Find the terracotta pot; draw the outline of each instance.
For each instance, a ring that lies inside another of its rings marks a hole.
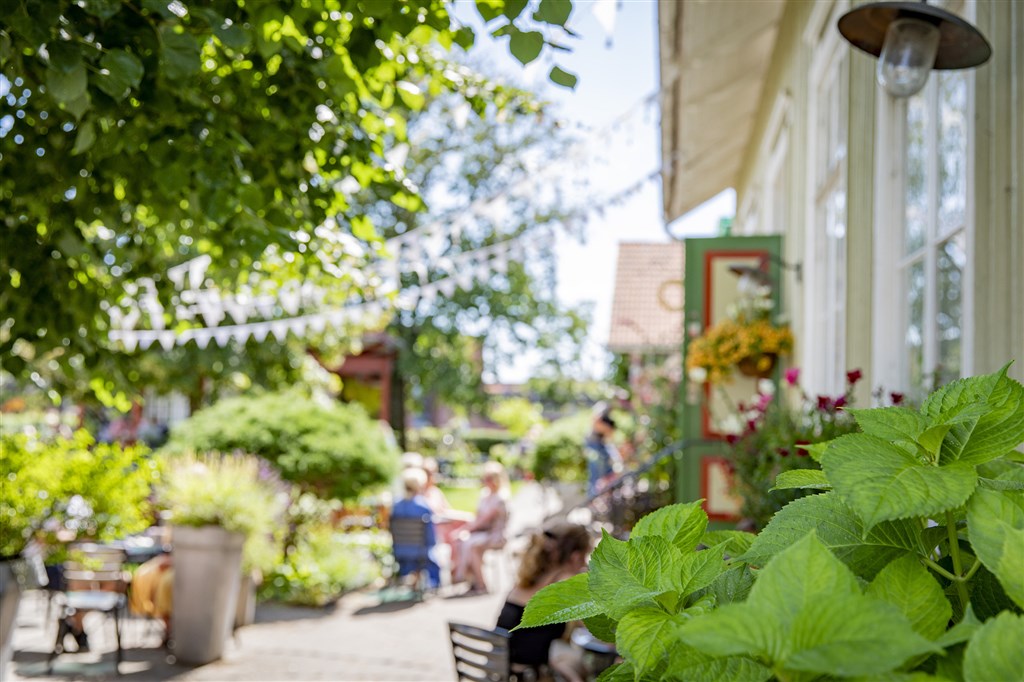
[[[769,378],[773,372],[777,362],[777,354],[773,353],[764,353],[764,354],[753,356],[749,356],[740,360],[737,364],[738,369],[741,374],[748,377],[757,378]]]

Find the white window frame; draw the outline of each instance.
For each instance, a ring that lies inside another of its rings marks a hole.
[[[825,2],[816,4],[803,36],[811,55],[808,77],[808,105],[806,163],[804,265],[805,271],[803,340],[800,351],[805,387],[812,392],[835,393],[842,390],[845,371],[846,328],[845,324],[846,286],[839,294],[842,300],[827,301],[827,279],[832,276],[823,256],[829,246],[818,223],[819,195],[818,160],[819,153],[817,120],[819,111],[819,93],[830,74],[834,74],[838,86],[848,95],[849,48],[843,41],[838,31],[830,30],[850,5],[848,0]],[[829,183],[829,188],[848,187],[848,148]],[[846,277],[845,251],[843,261],[835,264]],[[849,139],[849,120],[839,134]],[[847,77],[844,82],[844,60]],[[825,338],[818,338],[824,332]]]
[[[875,384],[889,391],[908,392],[918,388],[910,385],[908,361],[904,339],[906,329],[905,302],[903,230],[897,229],[905,220],[905,168],[904,157],[907,104],[905,99],[895,98],[879,87],[876,107],[874,232],[873,237],[875,265],[872,298],[873,309],[872,370]],[[963,274],[961,309],[961,376],[970,376],[973,372],[974,325],[973,314],[974,295],[975,211],[975,75],[969,71],[966,75],[966,179],[964,231],[967,256]],[[937,313],[934,294],[937,280],[937,257],[933,248],[929,248],[925,258],[926,293],[924,317],[926,321],[934,320]],[[938,359],[933,341],[924,343],[924,374],[935,371]],[[937,178],[936,154],[930,152],[926,155],[928,166],[927,173],[932,182]],[[976,0],[962,2],[964,17],[973,22],[976,12]],[[932,73],[926,86],[932,99],[937,85]],[[929,111],[933,114],[935,101],[930,99]],[[930,204],[929,213],[934,213],[935,205]],[[937,219],[931,214],[928,221],[932,223]],[[935,197],[930,191],[929,201]]]
[[[767,159],[763,175],[762,190],[760,231],[764,234],[785,234],[789,227],[789,194],[790,190],[788,157],[791,120],[792,98],[788,91],[784,91],[777,97],[768,120],[761,156]]]

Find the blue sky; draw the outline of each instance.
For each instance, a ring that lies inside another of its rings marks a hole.
[[[584,169],[592,191],[605,196],[617,196],[656,170],[660,163],[660,142],[657,100],[643,104],[658,88],[656,1],[626,0],[618,2],[613,31],[610,37],[595,15],[599,2],[576,0],[568,26],[582,37],[569,43],[572,53],[546,51],[540,60],[524,68],[508,54],[507,41],[494,41],[481,29],[472,55],[557,103],[560,117],[581,125],[587,138],[591,159]],[[591,303],[592,323],[585,364],[590,375],[603,375],[607,357],[603,349],[609,332],[617,244],[624,241],[663,242],[669,240],[662,221],[660,179],[646,183],[621,204],[591,215],[586,228],[586,240],[584,244],[562,237],[557,244],[559,263],[558,298],[567,304]],[[734,197],[730,190],[673,224],[673,234],[714,234],[720,217],[734,214]],[[554,63],[580,77],[575,92],[547,83],[547,74]],[[531,365],[528,359],[513,366],[499,369],[499,381],[516,382],[527,379]],[[480,26],[471,2],[457,2],[457,16]]]

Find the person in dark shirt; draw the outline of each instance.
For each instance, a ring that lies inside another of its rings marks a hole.
[[[584,451],[587,459],[588,469],[588,495],[593,496],[599,492],[607,483],[608,479],[612,474],[621,469],[622,462],[621,457],[612,441],[616,425],[608,410],[602,410],[597,415],[594,421],[591,434],[587,437],[584,443]]]
[[[510,631],[521,623],[526,604],[533,595],[548,585],[573,576],[584,570],[592,545],[592,537],[584,526],[568,523],[558,523],[532,537],[519,568],[516,585],[509,594],[498,618],[497,626]],[[568,682],[581,682],[579,658],[562,640],[566,633],[566,623],[517,630],[510,633],[510,658],[514,671],[529,667],[539,671],[545,665],[557,672]]]

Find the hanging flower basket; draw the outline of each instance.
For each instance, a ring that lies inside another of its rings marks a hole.
[[[778,357],[776,353],[769,352],[756,355],[747,356],[739,360],[737,364],[737,368],[742,375],[755,378],[769,378],[772,374],[776,365]]]

